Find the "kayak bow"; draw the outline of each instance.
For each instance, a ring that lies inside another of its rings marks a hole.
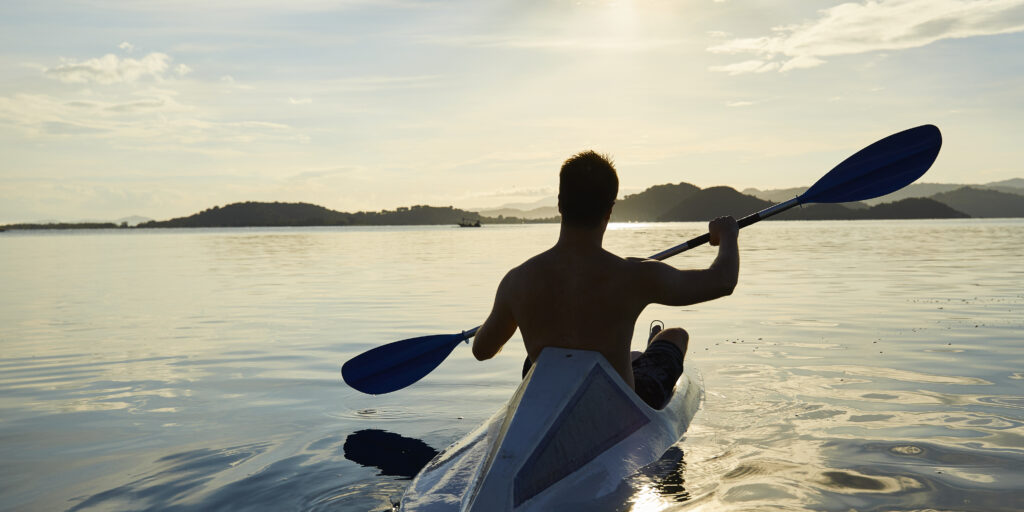
[[[671,400],[665,408],[656,411],[643,402],[598,352],[547,347],[507,404],[481,426],[440,453],[415,478],[401,501],[402,512],[576,510],[617,490],[625,478],[658,459],[685,433],[704,396],[694,371],[688,368],[678,380]]]

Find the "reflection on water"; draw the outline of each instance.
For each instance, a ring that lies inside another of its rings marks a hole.
[[[495,359],[481,364],[462,346],[426,379],[398,393],[364,396],[341,384],[339,364],[370,347],[413,336],[452,332],[478,325],[489,309],[496,283],[506,270],[554,242],[558,226],[536,225],[463,230],[454,227],[183,230],[3,234],[0,253],[0,510],[391,510],[419,466],[495,412],[517,386],[524,352],[514,341]],[[769,222],[741,232],[744,266],[736,293],[727,299],[685,308],[651,307],[639,318],[634,344],[646,341],[645,326],[655,318],[687,328],[691,335],[688,363],[700,367],[707,397],[685,438],[670,453],[626,482],[613,510],[1024,510],[1024,261],[1019,257],[1024,223],[1018,220],[887,222]],[[648,255],[703,232],[704,223],[614,225],[607,238],[610,249],[622,255]],[[669,261],[682,268],[709,264],[714,252],[698,248]]]
[[[374,429],[356,431],[348,436],[344,445],[344,457],[365,467],[374,467],[380,469],[380,475],[401,477],[411,479],[439,453],[422,441],[401,436],[397,434]]]
[[[926,508],[939,504],[957,510],[1019,510],[1024,504],[1020,465],[1024,452],[1024,415],[1003,404],[1007,397],[938,391],[943,388],[967,389],[994,384],[986,379],[856,366],[792,367],[748,365],[721,369],[744,394],[710,393],[699,429],[692,429],[684,445],[697,455],[690,460],[688,478],[696,505],[709,502],[712,509],[783,508],[825,510],[885,510]],[[933,390],[919,389],[921,385],[940,386]]]
[[[661,508],[670,503],[684,503],[692,499],[685,486],[685,475],[686,465],[682,449],[677,446],[673,446],[657,461],[640,469],[634,477],[628,482],[631,487],[631,495],[624,503],[628,509],[651,510]]]
[[[295,454],[274,460],[275,447],[268,444],[249,445],[218,449],[202,449],[173,454],[153,461],[150,472],[117,487],[88,496],[74,498],[78,503],[69,510],[232,510],[370,510],[384,498],[367,489],[365,484],[338,477],[345,470],[338,457],[344,450],[340,436],[331,436],[312,443]],[[271,462],[261,460],[267,457]]]

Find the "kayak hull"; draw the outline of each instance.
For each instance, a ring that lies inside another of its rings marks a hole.
[[[638,469],[657,460],[685,433],[704,396],[695,372],[688,368],[677,382],[672,398],[666,407],[656,411],[645,404],[598,352],[546,347],[509,402],[475,430],[440,453],[415,478],[403,498],[400,509],[407,512],[552,510],[572,506],[578,507],[613,493]]]

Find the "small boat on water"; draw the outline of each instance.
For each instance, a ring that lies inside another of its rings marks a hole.
[[[481,227],[481,223],[479,219],[475,221],[463,219],[458,223],[459,227]]]
[[[561,510],[589,510],[588,504],[617,492],[627,477],[658,459],[683,436],[703,399],[703,391],[694,369],[688,368],[677,382],[672,399],[662,410],[655,410],[642,401],[598,352],[547,347],[506,405],[482,425],[440,453],[418,473],[402,499],[400,511],[415,512],[468,511],[507,512]]]

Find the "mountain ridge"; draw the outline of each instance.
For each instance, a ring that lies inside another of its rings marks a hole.
[[[487,224],[558,222],[557,208],[543,207],[531,210],[537,217],[527,218],[515,215],[516,211],[509,208],[494,216],[457,208],[419,205],[375,212],[342,212],[307,203],[257,202],[247,201],[212,207],[192,215],[160,221],[152,220],[140,223],[134,227],[151,228],[176,227],[246,227],[384,225],[433,225],[456,224],[465,220]],[[894,194],[884,197],[890,201],[878,203],[813,204],[787,211],[774,218],[781,220],[829,220],[1024,217],[1024,188],[1019,194],[994,189],[965,186],[924,197],[898,197]],[[697,221],[727,215],[738,218],[769,207],[774,202],[724,186],[700,188],[688,183],[654,185],[641,192],[628,195],[617,202],[612,214],[613,222],[652,222]],[[125,223],[118,225],[111,223],[6,224],[5,229],[55,229],[131,227]]]

